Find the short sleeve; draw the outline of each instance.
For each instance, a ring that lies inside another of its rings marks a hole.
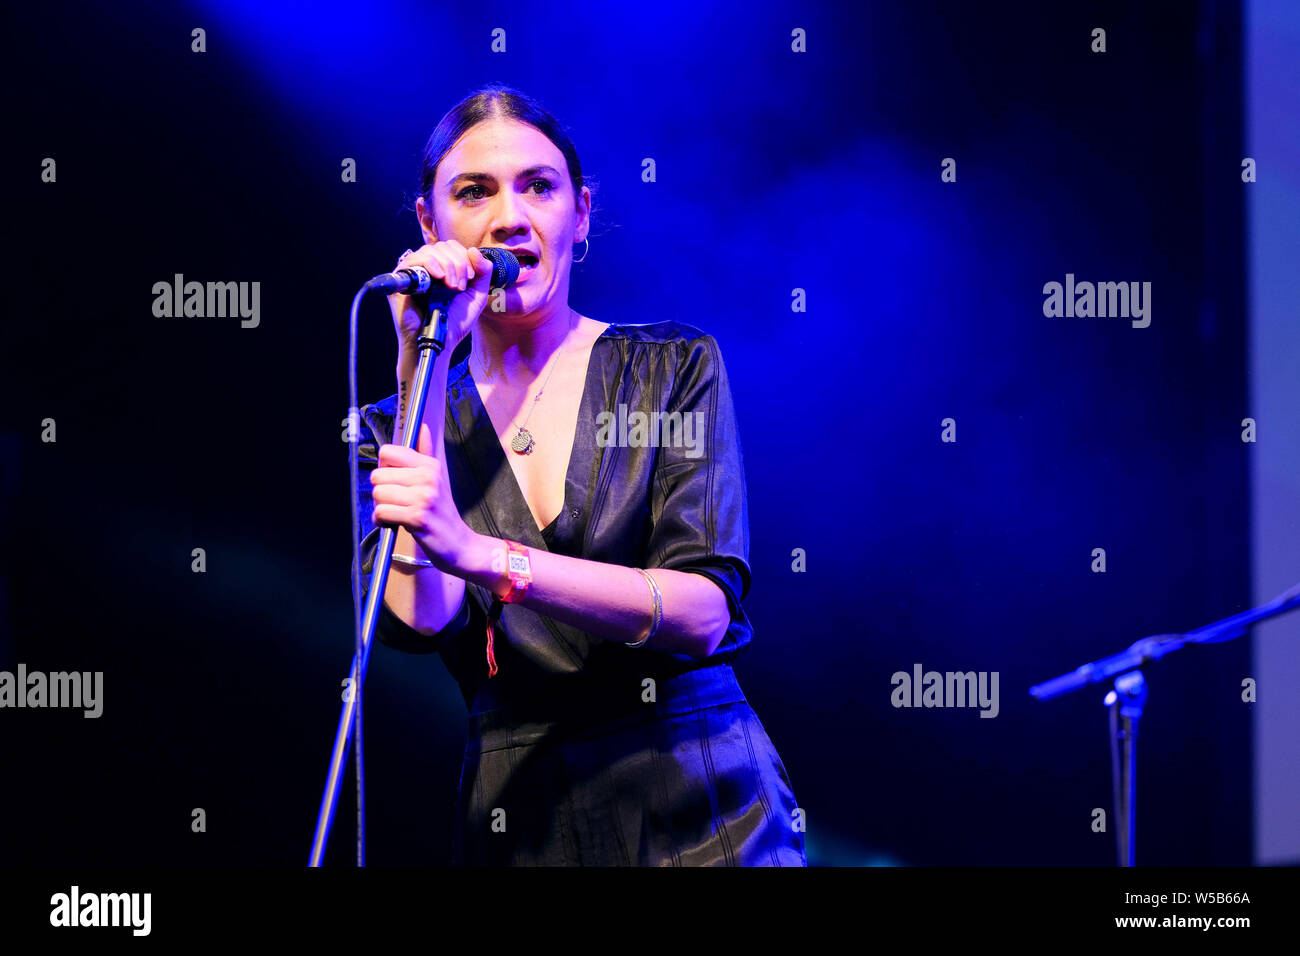
[[[396,395],[382,402],[361,408],[358,442],[358,514],[361,537],[360,545],[363,604],[373,579],[373,567],[381,529],[373,522],[373,487],[370,474],[378,464],[378,447],[391,441],[393,413],[389,406],[395,403]],[[469,599],[468,588],[457,612],[444,628],[432,635],[424,634],[397,617],[385,602],[380,603],[375,638],[381,643],[400,651],[423,654],[440,651],[444,645],[475,625],[474,606]]]
[[[741,446],[729,382],[721,352],[714,337],[707,334],[675,344],[680,354],[660,433],[671,440],[661,440],[652,477],[651,500],[652,529],[647,552],[652,566],[703,574],[718,583],[727,598],[734,621],[741,616],[740,606],[750,587],[747,498]]]

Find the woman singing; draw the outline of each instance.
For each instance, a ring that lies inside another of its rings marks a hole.
[[[397,394],[363,409],[362,442],[380,446],[361,473],[362,571],[369,587],[380,524],[397,528],[396,551],[377,628],[377,640],[406,652],[439,652],[470,708],[455,859],[464,865],[806,865],[801,818],[785,767],[738,684],[730,664],[753,636],[742,602],[750,587],[745,479],[728,379],[715,338],[676,320],[633,327],[580,315],[568,303],[575,243],[587,247],[592,200],[573,144],[552,115],[519,91],[494,87],[471,94],[442,117],[425,148],[416,212],[425,244],[400,258],[461,290],[449,306],[446,347],[435,363],[417,451],[399,445],[428,306],[417,297],[389,297],[398,339]],[[491,264],[477,249],[494,246],[512,251],[523,265],[516,284],[503,292],[490,292]],[[469,337],[468,356],[452,366],[454,347]]]

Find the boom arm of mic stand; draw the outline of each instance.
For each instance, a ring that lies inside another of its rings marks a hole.
[[[1177,650],[1189,643],[1214,643],[1240,637],[1246,633],[1250,624],[1270,618],[1300,607],[1300,583],[1265,605],[1247,610],[1184,634],[1166,634],[1143,638],[1117,654],[1091,662],[1030,688],[1028,693],[1040,700],[1046,700],[1113,677]]]
[[[358,712],[381,602],[384,594],[396,539],[396,529],[386,526],[381,529],[361,622],[362,650],[359,661],[354,652],[350,676],[350,693],[344,703],[337,728],[324,793],[320,807],[308,866],[321,866],[335,813],[343,778],[343,769],[350,747],[350,733]],[[433,365],[445,346],[446,330],[445,305],[431,299],[429,303],[430,317],[417,338],[418,361],[413,392],[403,430],[401,446],[413,450],[418,440],[419,426],[423,418]]]
[[[1300,583],[1264,606],[1247,610],[1185,634],[1168,634],[1142,638],[1120,653],[1080,666],[1072,671],[1030,688],[1030,694],[1042,701],[1117,675],[1114,689],[1106,695],[1105,702],[1110,709],[1113,789],[1115,805],[1118,861],[1121,866],[1135,866],[1136,796],[1136,741],[1139,723],[1147,696],[1146,683],[1139,668],[1147,661],[1158,659],[1191,643],[1213,643],[1232,639],[1245,634],[1252,623],[1279,615],[1300,606]]]

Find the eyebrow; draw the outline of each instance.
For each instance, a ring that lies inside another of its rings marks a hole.
[[[463,172],[458,174],[449,181],[449,187],[461,180],[467,180],[475,182],[490,182],[495,181],[495,177],[488,173],[476,172]],[[533,176],[539,173],[549,173],[558,178],[562,178],[558,170],[548,165],[535,165],[522,170],[515,177],[520,178]]]

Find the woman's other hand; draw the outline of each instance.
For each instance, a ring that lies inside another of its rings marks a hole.
[[[432,437],[427,424],[421,423],[416,451],[394,444],[380,445],[378,456],[379,463],[371,472],[374,505],[373,520],[375,525],[404,526],[439,571],[453,573],[462,566],[477,536],[463,521],[454,502],[445,464],[433,455]]]
[[[448,354],[470,333],[487,304],[491,294],[492,263],[476,249],[468,249],[455,240],[446,240],[435,243],[426,244],[402,257],[395,269],[416,266],[422,266],[436,279],[463,292],[452,299],[447,310],[447,337],[444,351]],[[399,345],[399,354],[415,355],[417,334],[429,319],[428,301],[424,296],[410,296],[396,293],[388,296]]]

